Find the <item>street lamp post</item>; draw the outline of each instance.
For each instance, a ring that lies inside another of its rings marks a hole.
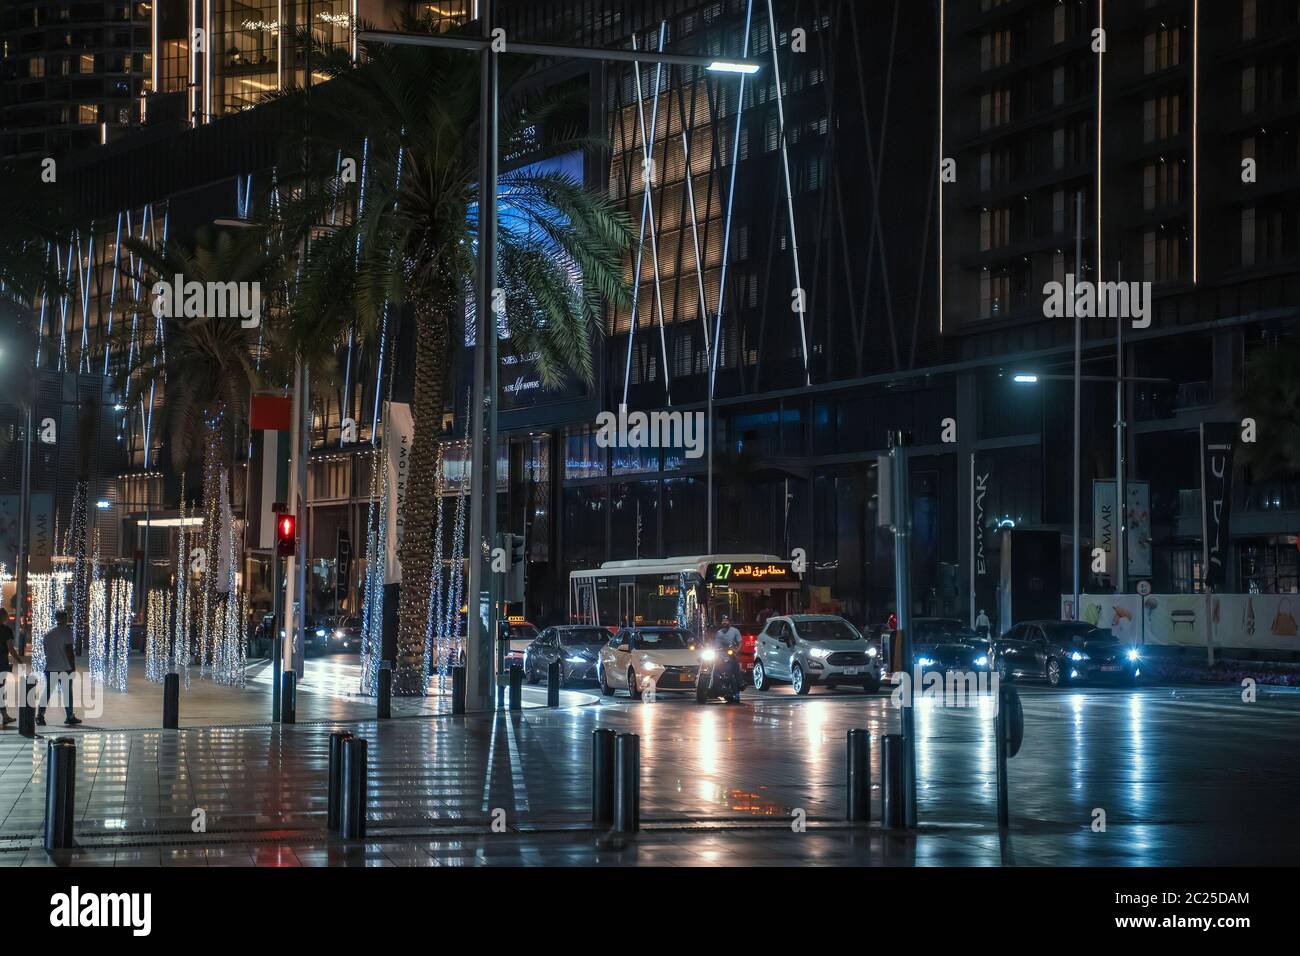
[[[543,57],[640,64],[645,62],[698,67],[711,72],[744,76],[759,72],[761,64],[750,60],[666,53],[658,51],[582,47],[510,40],[496,31],[495,0],[480,0],[480,36],[393,31],[359,31],[358,41],[412,45],[477,52],[481,57],[479,251],[475,296],[475,353],[471,399],[471,513],[467,557],[469,561],[468,601],[479,605],[467,618],[469,646],[466,655],[466,710],[486,710],[492,699],[493,650],[497,631],[497,580],[487,572],[489,556],[483,554],[483,540],[496,532],[496,445],[498,413],[495,312],[491,308],[498,275],[496,258],[499,98],[499,54],[504,53]],[[483,605],[485,579],[488,583],[486,609]]]

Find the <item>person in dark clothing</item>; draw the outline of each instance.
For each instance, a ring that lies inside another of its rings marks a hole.
[[[16,648],[14,632],[9,623],[9,616],[6,609],[0,607],[0,722],[0,727],[6,726],[15,720],[10,715],[5,705],[7,701],[4,695],[5,688],[11,679],[12,667],[12,661],[18,659],[18,653]]]

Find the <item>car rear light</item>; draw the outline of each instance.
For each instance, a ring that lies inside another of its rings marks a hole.
[[[742,652],[753,652],[756,646],[757,633],[753,634],[742,634],[741,645]]]

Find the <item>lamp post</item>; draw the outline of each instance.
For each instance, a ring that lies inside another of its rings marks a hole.
[[[498,412],[495,314],[491,305],[497,280],[496,244],[497,226],[499,87],[498,57],[503,53],[550,58],[640,64],[644,62],[697,67],[714,73],[744,76],[759,72],[761,65],[751,60],[664,53],[660,51],[583,47],[512,40],[496,28],[495,0],[480,0],[480,35],[454,35],[396,31],[359,31],[358,41],[410,45],[475,52],[481,56],[479,250],[475,295],[475,351],[471,397],[471,513],[467,557],[469,561],[466,679],[466,710],[484,710],[490,706],[499,591],[495,576],[488,573],[482,541],[496,532],[497,436]]]
[[[1126,529],[1125,450],[1124,437],[1123,390],[1128,382],[1139,382],[1168,384],[1171,380],[1163,377],[1129,376],[1124,374],[1122,343],[1122,320],[1120,320],[1117,335],[1117,376],[1080,375],[1076,361],[1076,374],[1068,375],[1021,371],[1013,373],[1012,380],[1017,385],[1034,385],[1047,381],[1071,381],[1075,383],[1076,397],[1082,382],[1114,383],[1116,388],[1117,416],[1116,422],[1117,488],[1117,509],[1121,517],[1118,524],[1117,549],[1116,593],[1124,593],[1127,585]],[[1079,477],[1076,463],[1075,487],[1076,499],[1074,514],[1075,551],[1074,615],[1078,617],[1078,561],[1079,509],[1077,492]],[[1078,462],[1081,455],[1079,430],[1077,426],[1074,435],[1074,461]]]

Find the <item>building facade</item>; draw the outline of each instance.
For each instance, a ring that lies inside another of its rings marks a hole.
[[[1244,417],[1236,402],[1250,356],[1297,332],[1300,177],[1296,4],[1287,0],[1153,0],[1121,5],[1092,0],[884,3],[723,0],[501,0],[501,20],[512,37],[756,59],[764,68],[752,78],[649,65],[540,63],[535,82],[584,88],[606,149],[580,161],[585,180],[626,203],[636,240],[625,267],[635,302],[608,314],[596,386],[548,394],[528,387],[526,371],[503,351],[500,523],[527,538],[530,615],[541,623],[563,618],[568,572],[607,560],[711,552],[807,553],[806,605],[877,624],[894,608],[892,541],[874,520],[875,463],[894,427],[912,432],[913,609],[963,617],[996,606],[1000,528],[1059,530],[1066,591],[1074,550],[1088,556],[1094,542],[1094,482],[1115,479],[1119,418],[1127,480],[1147,490],[1150,562],[1129,575],[1163,593],[1201,589],[1198,425]],[[116,231],[185,234],[213,218],[237,216],[275,180],[274,113],[257,95],[304,81],[312,56],[355,56],[354,23],[394,26],[401,14],[435,14],[445,30],[472,20],[474,3],[310,6],[316,46],[286,52],[279,25],[307,18],[305,5],[211,6],[158,17],[142,131],[78,158],[79,188],[98,213],[67,260],[81,264],[90,292],[44,328],[44,366],[109,365],[92,332],[112,320]],[[364,535],[374,404],[389,388],[375,355],[347,354],[349,391],[327,396],[315,422],[308,549],[323,582],[330,578],[338,527]],[[1230,589],[1295,592],[1300,484],[1257,481],[1242,467],[1236,483]],[[1067,278],[1151,282],[1150,325],[1118,331],[1113,316],[1082,322],[1081,536],[1073,540],[1073,371],[1074,321],[1044,313],[1044,286]],[[621,406],[702,412],[710,422],[711,454],[600,447],[595,416]],[[133,465],[122,478],[123,499],[175,508],[178,486],[138,475],[162,456],[144,408],[125,412]],[[461,356],[450,394],[448,437],[464,433],[467,360]],[[213,40],[206,59],[184,46],[199,14]],[[407,388],[401,336],[385,375]],[[345,415],[358,421],[361,452],[340,440]],[[1084,564],[1084,589],[1114,588]],[[343,607],[357,607],[359,561]]]

